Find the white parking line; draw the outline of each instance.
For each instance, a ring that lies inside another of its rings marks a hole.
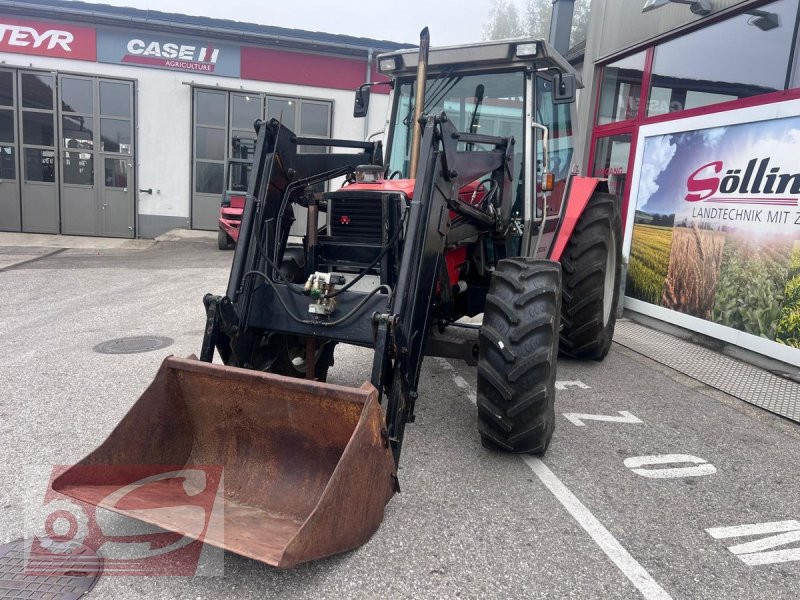
[[[672,600],[670,596],[630,554],[608,530],[545,464],[542,460],[534,456],[520,456],[526,465],[536,474],[539,479],[617,567],[632,583],[647,600]],[[469,389],[469,385],[448,361],[440,358],[437,363],[450,374],[459,389]],[[469,392],[470,399],[475,403],[475,393]]]

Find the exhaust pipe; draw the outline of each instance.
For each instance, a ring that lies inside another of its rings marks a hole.
[[[416,79],[416,87],[413,129],[409,176],[413,180],[416,176],[421,146],[422,130],[419,122],[423,112],[425,100],[425,92],[427,75],[428,59],[430,40],[429,31],[426,26],[420,33],[420,40],[419,55]]]

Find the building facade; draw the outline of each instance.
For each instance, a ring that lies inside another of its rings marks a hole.
[[[254,120],[277,117],[292,130],[304,136],[362,139],[383,129],[389,89],[383,85],[374,88],[369,119],[356,121],[352,116],[354,91],[362,82],[379,80],[374,56],[402,46],[391,42],[246,24],[237,22],[57,0],[0,2],[0,230],[122,237],[154,237],[175,227],[216,230],[227,158],[247,158],[254,148]]]
[[[618,197],[625,225],[626,307],[728,343],[800,366],[800,70],[798,59],[798,0],[749,1],[735,0],[594,0],[583,65],[584,91],[580,105],[581,122],[590,124],[578,149],[582,172],[608,178],[612,192]]]

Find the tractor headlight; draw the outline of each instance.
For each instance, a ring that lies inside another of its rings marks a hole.
[[[378,183],[384,179],[383,175],[384,169],[382,166],[374,165],[361,165],[356,167],[355,172],[356,183]]]
[[[516,57],[527,57],[536,56],[538,53],[537,43],[533,42],[534,43],[528,43],[518,44],[516,47]]]
[[[383,58],[379,60],[379,71],[383,73],[389,73],[395,71],[397,68],[397,62],[396,57],[391,57],[387,58]]]

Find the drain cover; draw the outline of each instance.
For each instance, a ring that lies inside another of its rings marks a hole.
[[[0,546],[0,600],[35,599],[73,600],[81,597],[94,587],[102,571],[102,558],[90,547],[76,542],[48,543],[21,539]]]
[[[95,352],[106,354],[127,354],[147,352],[164,348],[169,346],[175,341],[167,337],[145,336],[138,336],[136,337],[129,337],[110,340],[99,344],[93,348]]]

